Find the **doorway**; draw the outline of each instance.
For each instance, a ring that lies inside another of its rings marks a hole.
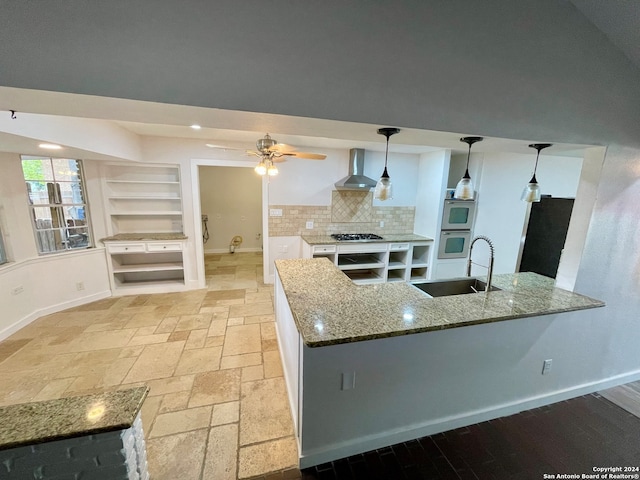
[[[220,250],[228,253],[230,244],[236,236],[242,237],[242,242],[233,249],[238,252],[262,251],[263,272],[268,272],[269,259],[268,226],[268,183],[264,177],[258,177],[253,170],[255,166],[255,162],[200,159],[192,159],[191,169],[195,234],[200,238],[195,242],[196,271],[199,288],[204,288],[206,284],[204,259],[205,247],[210,251]],[[214,208],[213,211],[202,211],[202,196],[213,202],[211,207],[207,203],[205,208]],[[245,203],[243,195],[254,197],[250,214]],[[229,220],[233,218],[234,222],[228,222],[231,228],[215,230],[225,219]],[[213,183],[207,180],[210,176],[228,179],[222,185],[218,182]],[[263,282],[268,283],[267,273],[263,273]],[[202,214],[207,215],[206,226],[202,219]],[[203,236],[207,233],[209,238],[205,245]],[[254,201],[257,196],[261,198],[260,202]],[[261,218],[259,223],[254,219]]]
[[[254,173],[253,169],[245,168],[214,166],[199,166],[200,203],[203,235],[204,253],[262,252],[262,205],[261,178]]]

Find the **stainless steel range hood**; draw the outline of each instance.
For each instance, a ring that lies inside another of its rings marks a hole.
[[[377,181],[363,175],[364,169],[364,165],[365,149],[349,149],[349,175],[336,182],[335,185],[336,189],[341,190],[369,190],[377,185]]]

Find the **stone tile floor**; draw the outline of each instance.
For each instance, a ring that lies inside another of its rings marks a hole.
[[[297,475],[297,452],[275,332],[272,286],[262,283],[262,255],[258,253],[205,255],[207,289],[178,293],[129,296],[106,299],[40,318],[0,343],[0,405],[50,399],[147,384],[151,391],[142,409],[150,472],[154,480],[230,479],[254,477],[277,471]]]

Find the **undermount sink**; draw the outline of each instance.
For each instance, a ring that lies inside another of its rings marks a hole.
[[[466,278],[460,278],[429,282],[414,284],[413,285],[427,294],[433,297],[449,296],[454,295],[469,294],[485,292],[486,286],[486,282],[478,279],[465,277]],[[501,289],[491,285],[490,291],[499,291]]]

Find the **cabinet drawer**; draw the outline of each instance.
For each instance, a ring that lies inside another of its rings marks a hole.
[[[178,251],[182,251],[182,243],[148,243],[147,246],[147,251],[150,252]]]
[[[107,247],[108,252],[112,254],[116,253],[144,253],[146,250],[144,243],[136,243],[134,244],[108,244]]]
[[[390,246],[390,251],[405,251],[409,249],[409,243],[391,243]]]
[[[316,245],[318,246],[313,246],[313,253],[335,253],[336,251],[336,245]]]

